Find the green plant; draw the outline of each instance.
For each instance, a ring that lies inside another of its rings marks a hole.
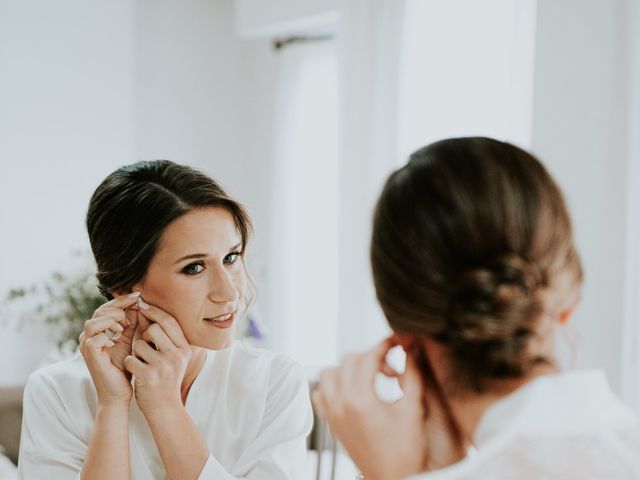
[[[4,301],[5,310],[16,320],[19,327],[28,322],[38,323],[42,322],[52,327],[52,334],[59,348],[70,348],[75,349],[78,345],[78,338],[83,329],[85,321],[91,318],[95,310],[106,301],[105,297],[98,291],[94,272],[89,269],[69,274],[54,272],[46,282],[26,288],[15,288],[10,290]]]

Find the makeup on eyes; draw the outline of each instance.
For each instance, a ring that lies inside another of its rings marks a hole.
[[[180,272],[187,275],[192,276],[197,275],[202,272],[206,269],[205,262],[201,261],[197,261],[186,265],[182,268]],[[226,255],[223,259],[223,265],[231,265],[235,264],[238,258],[242,257],[243,253],[242,251],[232,251]],[[202,266],[202,269],[196,272],[189,272],[188,269],[196,266]],[[226,260],[230,257],[233,257],[233,259],[228,261]]]

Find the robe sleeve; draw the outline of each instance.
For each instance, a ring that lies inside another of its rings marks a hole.
[[[36,371],[29,378],[25,388],[23,402],[23,413],[18,470],[18,480],[80,480],[80,474],[87,449],[87,445],[80,435],[71,419],[72,413],[67,410],[50,380],[41,371]]]
[[[272,363],[267,384],[268,391],[266,397],[265,413],[257,436],[247,447],[235,463],[231,471],[227,471],[215,458],[215,451],[211,454],[200,475],[199,480],[299,480],[306,477],[306,438],[312,427],[313,418],[306,375],[301,367],[285,357],[276,357]]]

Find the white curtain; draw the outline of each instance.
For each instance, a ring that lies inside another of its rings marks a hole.
[[[273,175],[269,176],[272,206],[269,224],[270,246],[268,275],[271,288],[267,304],[270,329],[268,336],[272,348],[286,353],[306,366],[320,366],[336,362],[337,284],[338,253],[337,224],[337,80],[334,43],[331,39],[318,42],[292,44],[277,52],[277,71],[274,116],[274,146]]]
[[[404,4],[404,0],[340,0],[339,4],[339,20],[337,34],[339,66],[339,190],[338,218],[339,234],[338,355],[368,347],[390,332],[375,299],[369,262],[369,245],[373,207],[386,177],[398,162],[397,147],[397,120],[398,66]]]

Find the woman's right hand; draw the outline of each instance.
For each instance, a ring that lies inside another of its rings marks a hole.
[[[318,387],[312,394],[312,400],[319,417],[326,420],[334,437],[341,443],[366,479],[377,479],[392,480],[406,478],[427,468],[426,460],[427,446],[422,374],[413,356],[407,353],[405,373],[394,372],[386,363],[386,355],[391,348],[401,343],[394,335],[367,352],[348,355],[339,366],[321,372]],[[404,396],[391,404],[379,399],[374,387],[377,372],[397,378]]]
[[[132,397],[133,392],[130,380],[130,375],[124,368],[123,362],[126,357],[131,354],[131,347],[137,324],[137,308],[136,304],[140,292],[133,292],[132,294],[119,296],[104,304],[95,311],[92,318],[86,321],[84,329],[80,336],[80,351],[86,363],[96,388],[99,402],[103,404],[110,404],[129,403]],[[118,338],[111,339],[106,335],[106,331],[119,333]]]

